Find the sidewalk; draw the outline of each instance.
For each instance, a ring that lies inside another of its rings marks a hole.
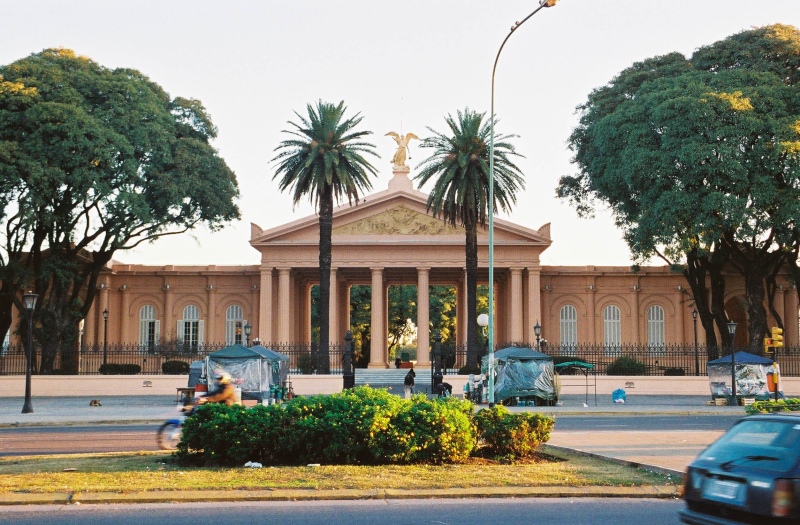
[[[407,498],[520,497],[676,497],[685,466],[722,432],[680,430],[667,432],[602,430],[588,431],[558,431],[558,418],[574,416],[639,415],[682,416],[693,414],[745,416],[744,407],[709,406],[705,396],[628,396],[625,404],[614,404],[608,396],[598,397],[596,406],[591,396],[589,406],[584,406],[585,396],[563,396],[559,407],[511,407],[512,411],[534,411],[553,415],[556,419],[556,427],[547,446],[568,449],[659,472],[672,476],[674,486],[654,487],[595,487],[588,490],[582,487],[533,487],[491,491],[457,488],[425,492],[389,490],[325,492],[288,490],[219,492],[196,491],[137,494],[86,493],[76,494],[0,494],[0,506],[12,504],[89,503],[183,501],[322,499]],[[33,414],[22,414],[23,398],[0,398],[0,427],[12,426],[159,422],[176,415],[177,402],[174,396],[116,396],[99,398],[101,406],[90,406],[91,397],[32,398]]]

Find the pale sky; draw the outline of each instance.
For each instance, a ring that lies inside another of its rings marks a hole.
[[[396,146],[388,131],[429,135],[428,127],[445,132],[444,117],[464,108],[490,112],[492,67],[499,48],[514,22],[524,18],[539,5],[536,0],[409,0],[395,4],[372,0],[213,1],[113,0],[0,0],[0,64],[7,64],[49,47],[66,47],[109,68],[127,67],[139,70],[174,96],[200,99],[220,132],[214,145],[238,177],[242,220],[213,235],[201,230],[191,236],[173,237],[115,256],[120,262],[144,264],[258,264],[260,255],[248,245],[251,221],[265,230],[314,213],[307,201],[293,210],[290,195],[279,193],[271,161],[289,121],[316,100],[347,103],[349,116],[359,111],[364,118],[360,129],[374,132],[369,138],[382,158],[373,160],[381,175],[373,181],[373,191],[384,191],[391,176],[390,160]],[[542,254],[543,265],[629,265],[630,255],[608,213],[600,211],[594,220],[580,219],[567,203],[554,198],[559,176],[576,173],[566,142],[578,119],[574,107],[586,101],[589,93],[635,62],[676,51],[688,56],[696,49],[747,29],[779,22],[800,27],[799,0],[562,0],[556,7],[540,11],[511,36],[500,57],[495,83],[495,110],[500,122],[495,132],[520,135],[515,141],[527,183],[512,213],[501,217],[535,230],[550,221],[553,245]],[[410,166],[414,169],[427,153],[412,141]]]

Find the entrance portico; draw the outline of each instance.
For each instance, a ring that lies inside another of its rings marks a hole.
[[[426,212],[427,194],[413,189],[408,167],[395,167],[387,190],[366,196],[358,205],[337,207],[333,214],[330,310],[330,342],[340,342],[349,328],[349,292],[352,285],[371,285],[372,337],[369,367],[388,368],[387,329],[387,292],[390,285],[417,285],[418,365],[429,365],[430,342],[429,317],[429,285],[455,285],[457,292],[457,343],[466,344],[465,242],[463,228],[451,226]],[[312,215],[269,230],[251,224],[251,245],[261,252],[259,340],[286,343],[310,343],[310,287],[319,283],[319,235],[318,216]],[[534,341],[533,326],[541,317],[540,296],[540,253],[550,245],[549,224],[535,231],[499,219],[494,222],[497,339],[505,341]],[[480,282],[488,281],[488,231],[478,232]]]

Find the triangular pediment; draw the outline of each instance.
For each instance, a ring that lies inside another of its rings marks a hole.
[[[360,219],[333,228],[333,235],[450,235],[462,233],[463,229],[452,226],[441,220],[424,213],[419,212],[401,204]]]

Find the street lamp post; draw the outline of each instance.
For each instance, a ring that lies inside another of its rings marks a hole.
[[[494,90],[496,69],[499,57],[506,42],[514,31],[542,9],[548,7],[553,7],[559,0],[539,0],[539,7],[537,8],[521,21],[514,24],[502,43],[497,53],[492,72],[491,85],[490,137],[489,152],[489,192],[488,213],[489,217],[488,248],[488,301],[489,305],[488,316],[488,341],[489,387],[488,400],[490,408],[494,406],[494,379],[493,375],[494,357],[494,347],[493,343],[494,331],[494,245],[494,124],[495,117],[494,104]]]
[[[103,365],[107,365],[107,351],[108,347],[107,343],[108,337],[107,338],[108,330],[108,319],[109,313],[107,309],[104,309],[103,313],[104,325],[104,333],[103,356]]]
[[[697,322],[698,312],[695,308],[692,311],[693,324],[694,336],[694,345],[695,367],[695,375],[699,377],[699,364],[698,345]]]
[[[31,381],[33,350],[32,335],[33,323],[33,316],[38,296],[30,291],[23,295],[23,303],[26,313],[28,324],[28,332],[26,364],[25,398],[22,413],[33,413],[31,397]]]
[[[246,338],[246,346],[249,347],[250,345],[250,336],[252,332],[252,326],[248,323],[246,323],[244,327],[244,331]]]
[[[540,347],[541,335],[542,328],[538,321],[537,322],[534,326],[534,331],[536,339],[536,348],[538,351]]]
[[[489,385],[488,383],[489,392],[487,396],[490,408],[494,407],[494,397],[493,392],[494,388],[493,371],[493,367],[494,363],[493,358],[493,353],[489,353],[488,367]],[[490,315],[483,313],[478,316],[477,321],[478,325],[482,328],[483,335],[487,337],[487,351],[492,348],[491,343],[488,339],[488,334],[487,329],[490,325]]]
[[[731,339],[731,382],[731,392],[732,402],[734,405],[738,405],[737,397],[737,393],[735,373],[735,346],[734,344],[735,334],[738,324],[731,320],[727,324],[728,329]]]
[[[432,381],[431,394],[437,394],[437,387],[443,382],[442,361],[441,343],[442,337],[440,331],[437,331],[434,336],[434,372],[432,376]]]

